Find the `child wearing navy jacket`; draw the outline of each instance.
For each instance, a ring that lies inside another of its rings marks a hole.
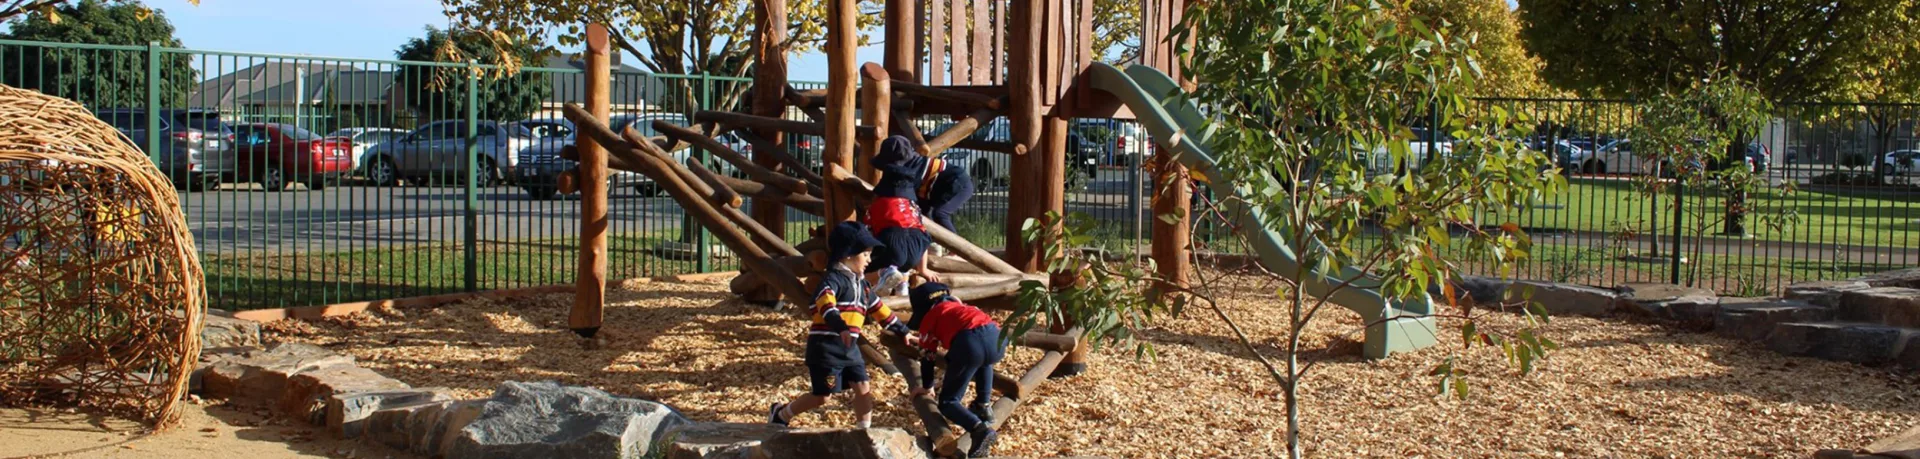
[[[911,289],[910,300],[914,313],[906,327],[917,332],[907,340],[925,350],[922,361],[921,385],[913,389],[915,397],[924,395],[933,382],[936,366],[934,359],[943,348],[946,371],[936,397],[940,412],[946,419],[967,431],[973,441],[967,455],[975,458],[986,457],[992,444],[997,440],[997,432],[993,429],[989,403],[991,396],[994,366],[1004,358],[999,326],[988,314],[951,296],[947,285],[937,282],[927,282]],[[976,394],[971,406],[963,407],[961,403],[969,382],[973,383]]]
[[[769,414],[769,423],[787,425],[794,416],[823,406],[828,396],[850,388],[854,394],[852,402],[859,428],[870,427],[873,400],[865,362],[857,344],[863,325],[870,321],[898,335],[906,335],[907,329],[879,299],[859,274],[869,263],[872,249],[880,245],[865,226],[856,222],[843,222],[836,225],[829,234],[829,257],[835,262],[824,275],[814,303],[804,362],[809,370],[811,391],[786,403],[773,404]]]
[[[908,139],[902,136],[892,136],[882,142],[881,149],[873,158],[875,168],[883,173],[875,189],[875,198],[867,208],[868,222],[883,245],[875,250],[874,263],[867,269],[874,274],[870,279],[884,292],[896,286],[904,287],[905,274],[897,272],[911,270],[930,280],[939,281],[938,275],[928,269],[925,255],[932,242],[921,221],[922,215],[949,230],[954,230],[952,216],[972,197],[972,183],[962,168],[951,167],[942,159],[930,159],[919,154]]]

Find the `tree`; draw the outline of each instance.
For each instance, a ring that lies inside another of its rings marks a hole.
[[[1093,50],[1100,60],[1115,64],[1133,62],[1139,58],[1142,48],[1142,0],[1094,0],[1094,17],[1101,19],[1094,21]]]
[[[521,120],[538,111],[552,91],[547,75],[541,73],[508,71],[485,71],[456,67],[406,65],[395,74],[395,84],[404,91],[406,102],[427,121],[465,117],[468,96],[465,79],[471,76],[480,80],[476,84],[479,117],[485,120]],[[395,52],[399,60],[461,63],[465,61],[455,56],[486,62],[504,60],[497,50],[468,30],[441,30],[428,26],[426,36],[410,40]],[[540,57],[541,51],[522,42],[508,51],[512,60],[534,60]]]
[[[1478,86],[1480,96],[1505,97],[1526,97],[1543,95],[1550,90],[1541,79],[1540,72],[1544,64],[1537,58],[1529,54],[1520,38],[1520,26],[1517,14],[1509,8],[1505,0],[1412,0],[1407,8],[1395,10],[1407,13],[1400,16],[1403,21],[1416,16],[1429,24],[1444,24],[1453,28],[1457,37],[1470,37],[1475,40],[1479,66],[1484,74]]]
[[[0,72],[0,82],[82,102],[96,108],[125,107],[145,107],[148,103],[148,57],[145,52],[76,50],[47,47],[8,53],[6,66],[11,70]],[[173,37],[174,28],[164,15],[127,0],[82,0],[71,2],[43,2],[0,10],[0,15],[26,13],[12,22],[10,31],[0,36],[8,39],[53,42],[143,46],[156,42],[164,46],[179,47],[181,42]],[[183,107],[199,76],[188,56],[181,54],[162,54],[161,61],[160,101],[167,106]]]
[[[534,37],[555,37],[561,46],[575,47],[584,44],[586,22],[606,23],[615,45],[637,58],[643,67],[655,73],[685,75],[706,73],[721,76],[746,76],[754,61],[749,44],[753,27],[753,0],[654,1],[641,0],[585,1],[580,0],[441,0],[450,17],[465,27],[492,31],[496,46]],[[825,42],[826,0],[788,1],[789,17],[787,52],[808,52]],[[882,14],[861,14],[857,16],[862,30],[879,23]],[[877,13],[879,4],[871,0],[862,0],[863,13]]]
[[[1279,340],[1284,362],[1274,362],[1210,299],[1208,275],[1198,272],[1200,288],[1177,292],[1169,311],[1177,315],[1188,307],[1206,307],[1231,328],[1282,389],[1289,426],[1286,445],[1291,456],[1300,457],[1299,387],[1314,365],[1300,360],[1303,334],[1334,294],[1309,295],[1305,279],[1350,268],[1378,277],[1380,293],[1392,298],[1425,300],[1429,288],[1451,293],[1457,264],[1471,257],[1510,266],[1530,249],[1526,235],[1513,223],[1486,230],[1475,219],[1511,217],[1564,184],[1543,155],[1521,147],[1511,126],[1531,126],[1499,110],[1474,110],[1466,100],[1478,78],[1472,40],[1447,26],[1434,27],[1422,19],[1402,20],[1404,13],[1380,1],[1322,0],[1242,0],[1191,4],[1174,34],[1185,74],[1199,82],[1195,93],[1169,96],[1208,109],[1209,123],[1198,134],[1220,161],[1213,187],[1234,187],[1230,204],[1258,209],[1263,219],[1256,228],[1233,228],[1243,242],[1250,232],[1275,231],[1301,262],[1294,272],[1265,273],[1278,283],[1291,330]],[[1080,324],[1089,340],[1124,340],[1161,309],[1132,297],[1155,283],[1141,274],[1152,269],[1116,268],[1075,258],[1090,223],[1051,219],[1026,223],[1026,238],[1042,242],[1061,291],[1043,295],[1037,283],[1023,286],[1020,316],[1009,320],[1010,329],[1033,328],[1032,315]],[[1504,351],[1524,374],[1553,344],[1529,325],[1511,334],[1480,330],[1468,309],[1453,309],[1440,315],[1467,321],[1461,333],[1466,345],[1489,342]],[[1408,165],[1413,122],[1436,119],[1456,140],[1454,154],[1394,174],[1376,174],[1369,167],[1377,158]],[[1464,371],[1446,363],[1434,369],[1442,390],[1465,398]],[[1359,279],[1336,279],[1331,291],[1353,288]]]
[[[1913,112],[1905,105],[1920,102],[1920,30],[1909,26],[1879,31],[1882,42],[1866,55],[1864,64],[1848,69],[1852,74],[1842,92],[1861,104],[1846,108],[1859,111],[1871,132],[1873,142],[1869,146],[1869,154],[1877,159],[1879,155],[1894,150],[1893,139],[1904,120],[1911,118]],[[1884,168],[1875,167],[1876,178],[1884,180]],[[1901,22],[1907,24],[1920,19],[1920,15],[1914,15]],[[1920,6],[1913,11],[1920,14]]]
[[[1888,31],[1908,28],[1919,3],[1913,0],[1736,0],[1665,2],[1622,0],[1518,0],[1518,10],[1523,23],[1521,35],[1528,47],[1546,62],[1544,76],[1549,83],[1571,89],[1596,91],[1610,96],[1637,97],[1680,91],[1708,78],[1729,77],[1749,83],[1764,96],[1777,100],[1805,100],[1842,96],[1858,70],[1895,43]]]
[[[36,12],[47,16],[51,22],[59,23],[61,19],[60,7],[72,7],[73,0],[16,0],[7,2],[4,7],[0,7],[0,22],[5,22],[21,15]],[[197,6],[200,0],[186,0],[189,4]],[[150,13],[150,11],[145,8],[136,4],[132,5]]]

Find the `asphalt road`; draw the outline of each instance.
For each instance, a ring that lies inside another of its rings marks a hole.
[[[464,238],[466,210],[465,191],[459,187],[395,187],[337,186],[314,192],[297,186],[287,191],[268,193],[250,185],[229,185],[217,190],[182,194],[189,226],[202,253],[221,255],[283,255],[295,253],[372,249],[400,245],[459,242]],[[532,200],[524,191],[513,187],[479,188],[473,213],[479,241],[513,241],[577,237],[581,215],[577,195],[542,201]],[[644,196],[631,189],[615,189],[609,206],[613,233],[654,233],[679,229],[683,213],[678,203],[664,196]],[[1129,207],[1125,191],[1131,189],[1124,173],[1108,171],[1082,193],[1072,194],[1072,210],[1091,213],[1104,218],[1124,218]],[[972,215],[1004,215],[1007,203],[1004,186],[981,191],[966,209]],[[790,210],[789,221],[815,220],[813,216]]]

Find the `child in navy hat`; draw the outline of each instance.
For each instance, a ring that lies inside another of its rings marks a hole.
[[[997,433],[992,427],[990,404],[994,366],[1004,358],[999,326],[988,314],[951,296],[947,285],[937,282],[927,282],[911,289],[910,300],[914,313],[907,326],[916,332],[907,341],[924,349],[920,382],[911,389],[915,397],[926,394],[933,383],[936,369],[934,358],[943,348],[947,371],[942,380],[936,398],[939,410],[946,419],[967,431],[973,443],[967,454],[972,458],[986,457],[990,447],[997,439]],[[973,383],[976,395],[970,406],[964,407],[960,404],[969,382]]]
[[[921,221],[922,212],[937,224],[951,230],[955,228],[951,217],[972,197],[972,183],[963,169],[948,166],[945,160],[927,158],[919,154],[908,139],[902,136],[892,136],[885,140],[874,158],[875,168],[883,173],[875,191],[876,196],[868,208],[868,222],[884,245],[875,252],[875,262],[869,270],[877,274],[872,278],[880,287],[882,292],[904,290],[905,274],[895,274],[900,270],[911,270],[930,280],[939,281],[939,276],[928,268],[925,255],[932,242]]]
[[[859,428],[870,427],[873,403],[865,361],[857,345],[863,325],[870,321],[900,336],[908,331],[870,289],[859,273],[869,265],[872,249],[881,245],[862,223],[842,222],[833,227],[828,237],[829,254],[832,264],[822,278],[814,303],[804,361],[810,372],[811,391],[788,402],[772,405],[769,415],[769,423],[787,425],[795,415],[821,407],[830,395],[850,388],[854,394],[852,402]]]

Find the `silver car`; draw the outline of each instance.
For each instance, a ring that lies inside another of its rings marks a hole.
[[[365,173],[364,167],[368,162],[367,154],[371,152],[372,147],[384,144],[407,135],[409,131],[389,128],[353,127],[335,130],[324,137],[337,137],[351,139],[352,143],[350,155],[353,159],[353,170],[361,174]]]
[[[365,170],[369,181],[378,186],[394,186],[403,181],[417,185],[440,183],[459,183],[465,179],[467,168],[468,120],[445,120],[427,124],[399,139],[372,147],[367,155]],[[535,146],[537,142],[525,128],[515,124],[485,121],[477,123],[478,130],[472,134],[478,153],[480,185],[491,186],[512,179],[522,151]]]
[[[516,184],[527,192],[529,197],[536,200],[551,199],[558,194],[557,178],[561,173],[576,168],[579,163],[561,157],[560,152],[568,146],[574,144],[576,134],[571,123],[564,120],[533,120],[520,123],[536,134],[537,139],[533,147],[521,151],[514,179]],[[652,125],[657,120],[684,126],[689,122],[684,115],[674,113],[617,114],[609,119],[609,126],[617,132],[626,130],[630,125],[640,136],[651,137],[659,135]],[[608,179],[610,188],[631,187],[641,195],[652,196],[659,193],[658,185],[645,175],[627,171],[611,170]],[[734,175],[734,167],[713,159],[706,164],[718,173]],[[743,149],[744,143],[730,136],[722,136],[721,141],[746,155],[751,149]],[[684,148],[672,153],[676,161],[685,162],[695,150]]]

